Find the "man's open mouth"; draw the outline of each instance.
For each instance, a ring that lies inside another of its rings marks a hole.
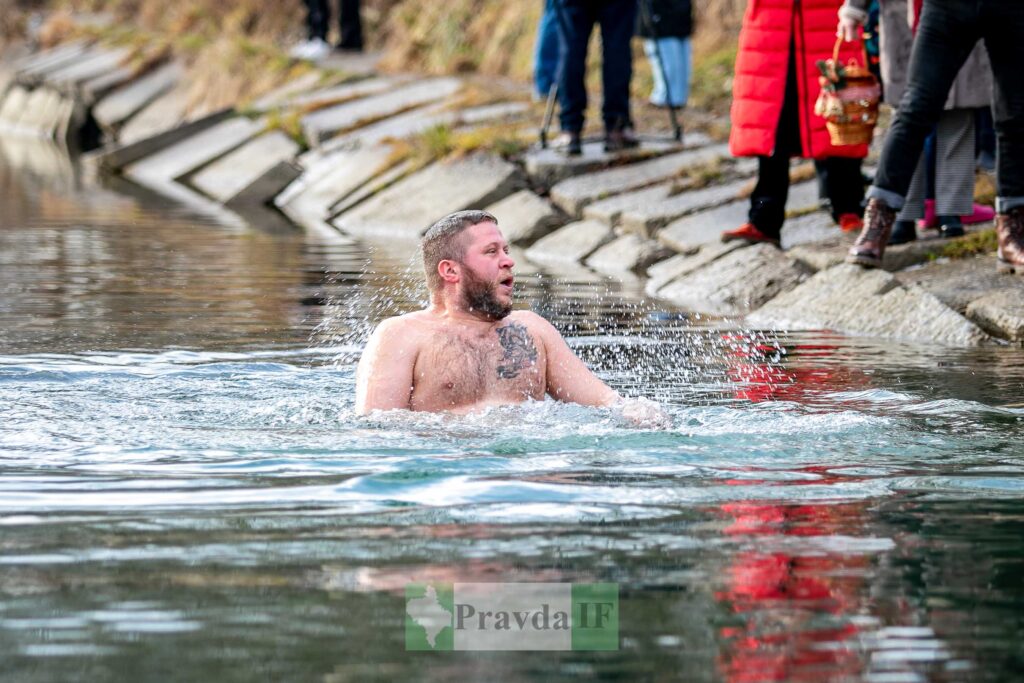
[[[499,279],[499,284],[503,286],[507,287],[511,289],[514,285],[514,276],[509,276],[500,280]]]

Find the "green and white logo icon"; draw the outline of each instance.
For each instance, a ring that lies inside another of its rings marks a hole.
[[[431,583],[429,584],[410,584],[406,586],[406,607],[405,624],[406,650],[453,650],[453,627],[454,613],[453,600],[454,592],[452,583]]]
[[[407,585],[405,622],[406,650],[617,650],[619,644],[618,631],[619,609],[618,584],[520,583],[431,583]]]

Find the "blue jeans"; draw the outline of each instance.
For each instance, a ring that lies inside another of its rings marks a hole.
[[[560,123],[563,131],[578,132],[583,129],[587,98],[584,80],[587,48],[594,25],[600,24],[603,51],[602,68],[603,96],[602,116],[607,130],[631,125],[629,109],[629,87],[632,74],[632,56],[630,42],[636,22],[637,0],[555,0],[562,4],[568,35],[563,39],[564,65],[560,87]]]
[[[684,107],[688,101],[691,67],[691,44],[689,38],[666,37],[657,40],[657,47],[664,65],[664,74],[655,49],[655,41],[651,39],[644,40],[644,49],[650,63],[654,84],[650,100],[652,104],[659,106],[668,106],[670,94],[673,107]]]
[[[998,187],[997,210],[1004,212],[1024,205],[1024,71],[1021,67],[1024,58],[1024,4],[1021,0],[931,0],[924,3],[919,28],[912,50],[906,91],[900,102],[896,119],[886,138],[874,185],[867,196],[880,199],[893,209],[902,208],[926,138],[938,120],[954,79],[979,39],[983,39],[990,58],[995,82],[993,107],[998,143]]]
[[[534,53],[534,84],[536,93],[541,97],[546,97],[557,78],[561,50],[556,11],[553,5],[553,0],[545,0],[545,8],[538,25],[537,36]]]

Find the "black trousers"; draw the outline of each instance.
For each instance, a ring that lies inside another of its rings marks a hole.
[[[636,22],[637,0],[556,0],[555,11],[560,12],[557,23],[562,40],[563,60],[562,79],[559,86],[560,122],[563,131],[582,131],[587,101],[585,80],[587,46],[595,23],[600,25],[602,47],[603,117],[606,129],[630,125],[629,88],[632,72],[632,55],[630,43]]]
[[[799,105],[794,50],[791,43],[787,79],[783,105],[776,130],[775,145],[772,155],[759,157],[758,181],[751,195],[750,222],[767,235],[778,239],[785,219],[785,207],[788,196],[790,159],[795,156],[803,156],[799,124]],[[864,195],[864,184],[861,173],[861,158],[828,157],[814,162],[820,181],[830,202],[833,219],[847,213],[860,214]]]
[[[960,69],[979,39],[984,40],[991,64],[995,82],[993,109],[998,146],[998,206],[1003,211],[1024,205],[1024,0],[925,0],[910,59],[907,89],[901,100],[895,121],[886,138],[875,183],[868,194],[881,199],[892,208],[901,209],[925,140],[941,114],[951,86]]]
[[[362,27],[360,13],[360,0],[339,0],[340,5],[339,11],[340,40],[338,46],[343,49],[363,49]],[[307,20],[308,34],[310,39],[318,38],[326,40],[329,28],[330,16],[330,7],[327,0],[305,0],[307,11]]]

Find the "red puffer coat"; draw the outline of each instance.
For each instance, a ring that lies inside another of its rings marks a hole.
[[[867,145],[832,146],[823,119],[813,113],[814,103],[820,91],[816,61],[831,57],[836,39],[837,13],[843,0],[750,0],[744,17],[736,63],[731,118],[730,151],[735,156],[769,156],[774,148],[776,130],[784,99],[791,37],[795,47],[801,140],[804,157],[818,159],[830,156],[862,158],[867,154]],[[858,43],[844,43],[839,54],[843,64],[853,57],[863,63],[862,46]]]

